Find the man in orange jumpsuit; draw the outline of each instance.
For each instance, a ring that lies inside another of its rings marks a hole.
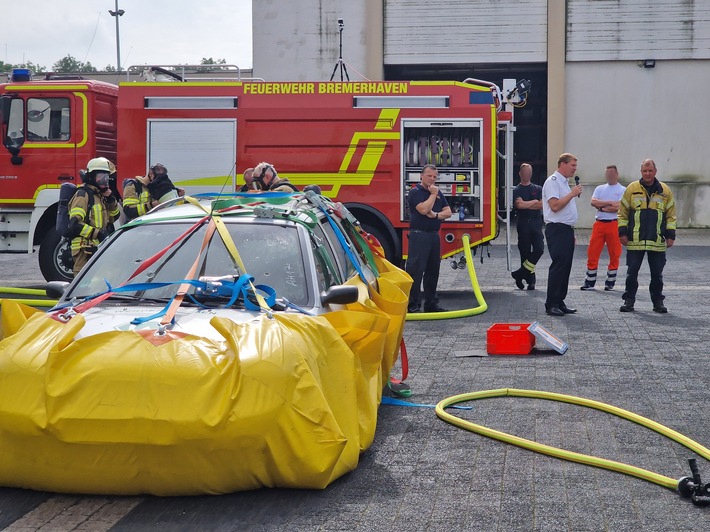
[[[591,200],[591,205],[597,209],[596,218],[593,228],[588,248],[588,254],[586,278],[581,290],[585,291],[594,290],[597,277],[597,270],[600,256],[605,243],[609,254],[609,262],[604,290],[609,291],[614,289],[622,247],[618,234],[618,226],[617,215],[625,187],[619,183],[619,175],[616,165],[610,165],[606,167],[605,176],[607,184],[596,187]]]

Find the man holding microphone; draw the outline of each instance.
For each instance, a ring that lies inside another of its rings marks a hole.
[[[576,309],[567,306],[564,301],[568,291],[569,278],[571,270],[575,244],[574,227],[578,219],[576,204],[573,200],[582,195],[582,186],[578,184],[571,189],[567,181],[574,176],[577,168],[577,157],[570,153],[563,153],[558,159],[558,169],[544,182],[542,198],[544,220],[546,224],[545,231],[545,237],[552,262],[548,275],[547,296],[545,307],[547,314],[553,316],[561,316],[568,314],[575,313]]]

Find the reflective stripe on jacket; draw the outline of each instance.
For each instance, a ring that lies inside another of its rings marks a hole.
[[[88,185],[78,190],[71,199],[69,205],[69,211],[70,225],[74,218],[80,228],[79,235],[71,240],[71,250],[77,250],[82,248],[99,246],[98,234],[101,229],[105,229],[109,223],[118,219],[120,212],[118,203],[112,195],[108,198],[103,197],[95,187]],[[89,203],[87,193],[93,193],[93,205],[88,213],[87,211]]]
[[[143,183],[137,186],[137,180],[130,180],[126,184],[123,190],[123,210],[126,216],[131,220],[147,213],[151,209],[150,204],[153,198],[150,195],[147,188]]]
[[[627,187],[621,201],[618,216],[619,236],[628,236],[627,250],[665,251],[667,247],[665,242],[667,238],[674,240],[676,235],[676,209],[673,195],[669,187],[656,179],[653,185],[648,190],[640,180],[632,183]]]

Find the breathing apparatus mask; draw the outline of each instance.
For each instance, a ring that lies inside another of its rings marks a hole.
[[[159,163],[157,163],[151,167],[151,170],[153,174],[153,178],[155,179],[161,177],[167,177],[168,173],[167,168],[163,165]]]
[[[273,175],[274,180],[277,176],[275,169],[270,165],[265,165],[261,172],[258,176],[254,175],[253,181],[258,184],[259,189],[263,191],[268,190],[269,186],[265,183],[265,178],[267,171],[271,171]]]
[[[108,172],[96,171],[93,176],[93,180],[96,187],[103,191],[107,190],[109,187],[110,176]]]

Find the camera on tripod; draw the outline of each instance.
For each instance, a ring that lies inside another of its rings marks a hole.
[[[337,21],[339,28],[339,56],[337,60],[334,68],[330,78],[330,82],[334,80],[336,72],[340,69],[340,81],[342,82],[346,80],[350,81],[349,75],[347,69],[343,60],[343,39],[344,21],[342,18],[338,18]]]

